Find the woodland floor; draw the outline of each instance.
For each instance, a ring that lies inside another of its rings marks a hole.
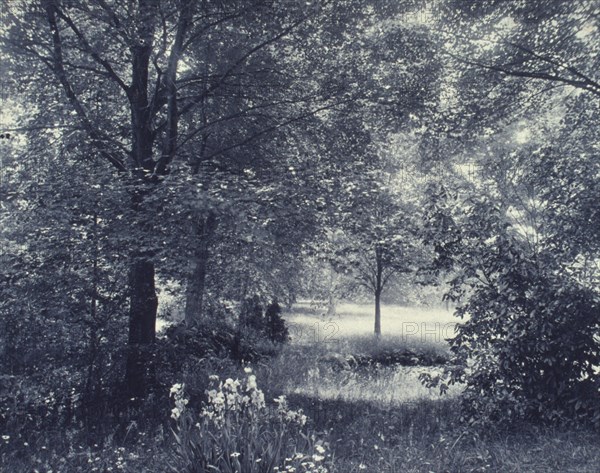
[[[563,430],[524,425],[512,432],[488,432],[486,436],[467,434],[459,424],[459,387],[454,387],[442,398],[436,391],[425,388],[418,380],[419,372],[440,370],[449,355],[446,338],[452,335],[455,321],[450,311],[443,309],[418,309],[384,305],[382,313],[383,336],[376,344],[372,332],[373,313],[370,305],[340,304],[336,318],[324,318],[319,309],[301,302],[285,313],[293,340],[275,357],[253,366],[259,387],[264,390],[267,401],[285,393],[291,407],[303,409],[310,419],[309,428],[326,441],[333,458],[331,473],[414,473],[533,472],[537,473],[600,472],[600,437],[584,429]],[[172,472],[173,436],[167,427],[147,433],[141,425],[130,423],[124,438],[109,436],[90,445],[76,443],[77,432],[56,432],[50,436],[32,435],[25,448],[31,455],[15,455],[8,450],[3,454],[6,464],[0,463],[0,473],[11,473]],[[226,376],[245,377],[240,367],[239,372],[229,371]]]

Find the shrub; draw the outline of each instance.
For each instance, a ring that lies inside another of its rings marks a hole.
[[[189,473],[205,473],[218,471],[224,473],[247,473],[288,472],[324,473],[328,471],[326,445],[306,430],[307,417],[301,412],[289,409],[285,397],[281,396],[275,400],[276,407],[266,405],[263,392],[258,388],[255,376],[248,367],[245,381],[229,379],[220,382],[217,376],[212,377],[211,389],[207,390],[208,400],[198,415],[189,409],[183,385],[177,384],[170,389],[175,403],[172,414],[175,424],[173,431],[176,442],[174,471]]]
[[[534,252],[512,227],[500,209],[484,199],[471,203],[466,213],[470,224],[460,233],[452,233],[452,243],[440,246],[452,249],[450,256],[457,269],[448,297],[459,304],[455,314],[466,320],[457,326],[457,335],[450,341],[454,361],[446,370],[445,377],[433,379],[425,373],[421,378],[428,386],[438,384],[443,391],[448,383],[465,383],[463,419],[470,424],[488,427],[534,419],[544,422],[591,422],[600,428],[600,375],[597,370],[600,363],[600,298],[594,286],[584,284],[577,274],[567,269],[552,247],[540,247]],[[439,232],[439,238],[448,238],[448,233]]]
[[[277,301],[273,301],[267,308],[265,315],[266,321],[266,332],[268,337],[272,342],[279,343],[284,343],[289,341],[289,332],[284,320],[281,316],[281,308]]]
[[[245,328],[248,327],[260,332],[264,332],[266,324],[263,308],[259,296],[255,295],[252,297],[248,298],[244,301],[240,310],[240,325]]]

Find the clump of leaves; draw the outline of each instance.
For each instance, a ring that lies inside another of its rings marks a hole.
[[[279,343],[284,343],[289,341],[289,332],[284,320],[281,315],[282,310],[277,301],[273,301],[267,308],[265,313],[266,331],[268,337],[272,342]]]
[[[506,425],[528,419],[536,419],[543,422],[591,422],[600,428],[600,405],[597,401],[600,391],[600,345],[598,337],[600,326],[600,296],[594,287],[585,283],[565,267],[550,247],[539,245],[533,251],[515,230],[504,212],[486,198],[473,200],[462,212],[470,224],[461,226],[461,234],[452,234],[452,245],[442,244],[447,235],[439,234],[439,248],[453,248],[442,259],[453,262],[456,272],[447,298],[459,303],[456,314],[465,321],[457,326],[457,335],[450,341],[453,360],[442,377],[421,376],[428,386],[438,385],[443,392],[449,383],[464,383],[463,421],[476,426]]]
[[[250,329],[255,331],[274,343],[279,344],[289,341],[289,332],[284,320],[281,315],[282,309],[276,300],[273,301],[264,309],[259,297],[256,295],[248,299],[242,304],[239,321],[240,328],[244,330]]]

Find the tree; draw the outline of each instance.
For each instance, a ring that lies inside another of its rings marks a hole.
[[[544,0],[520,4],[516,2],[487,1],[468,5],[450,1],[442,7],[451,15],[444,18],[451,26],[470,24],[470,34],[460,34],[461,43],[456,56],[468,66],[486,70],[509,79],[511,83],[528,83],[547,92],[553,91],[557,88],[576,88],[589,93],[593,96],[600,97],[600,85],[594,76],[598,65],[594,51],[600,40],[600,33],[595,22],[598,7],[592,0],[575,3],[553,2]],[[469,53],[471,59],[466,59],[465,53]]]
[[[361,172],[361,179],[353,190],[351,198],[342,221],[342,235],[337,244],[335,264],[338,270],[349,272],[356,278],[357,282],[373,295],[375,303],[374,333],[376,337],[381,337],[381,296],[389,282],[398,274],[416,271],[421,254],[416,233],[416,182],[409,182],[402,179],[402,174],[398,172],[399,163],[390,162],[382,159],[376,164],[378,158],[371,156],[370,162]],[[410,159],[404,158],[405,162],[400,164],[408,165]]]
[[[110,169],[101,162],[90,162],[84,156],[79,142],[66,139],[57,142],[55,132],[35,130],[25,139],[15,140],[3,149],[2,210],[2,289],[0,309],[2,374],[14,380],[14,386],[7,389],[9,397],[21,399],[19,412],[2,411],[3,418],[13,421],[19,419],[18,414],[35,409],[39,414],[34,421],[24,421],[22,428],[52,424],[53,428],[76,417],[87,422],[99,410],[110,409],[104,400],[115,392],[120,380],[115,376],[121,363],[127,327],[122,315],[127,306],[127,255],[121,236],[129,216],[129,209],[115,210],[127,196],[125,190],[115,185]]]
[[[595,339],[598,328],[598,294],[594,288],[585,284],[563,266],[543,237],[533,248],[522,228],[496,201],[485,196],[470,196],[442,218],[444,205],[438,204],[436,222],[446,222],[444,231],[440,226],[436,230],[436,245],[445,262],[451,260],[455,272],[447,298],[459,304],[455,313],[465,320],[457,326],[457,335],[450,341],[454,359],[442,380],[422,376],[429,384],[438,384],[445,391],[447,381],[466,383],[462,417],[468,424],[487,427],[494,425],[499,426],[532,418],[547,422],[565,422],[586,419],[597,423],[600,417],[594,400],[597,396],[598,378],[593,368],[599,361],[598,343]],[[451,195],[438,193],[438,202],[451,201]]]
[[[449,270],[454,277],[448,297],[460,302],[456,313],[465,318],[452,342],[458,368],[448,369],[448,380],[466,382],[465,420],[474,422],[509,421],[531,416],[552,421],[587,417],[597,422],[599,413],[591,406],[598,378],[588,367],[596,362],[598,343],[590,333],[597,333],[597,269],[591,261],[597,257],[594,200],[598,190],[594,178],[597,135],[593,124],[598,111],[595,72],[598,37],[594,21],[595,2],[488,2],[468,3],[451,1],[438,4],[443,12],[434,20],[443,31],[439,38],[446,78],[440,84],[447,98],[438,119],[433,121],[436,130],[444,131],[443,139],[425,141],[425,147],[458,171],[443,187],[431,188],[425,223],[425,238],[433,243],[437,256],[435,268]]]
[[[254,57],[288,35],[317,11],[280,8],[267,2],[236,2],[226,5],[185,1],[159,2],[151,0],[140,0],[134,4],[100,1],[85,5],[49,0],[31,4],[14,2],[7,9],[9,32],[4,42],[4,51],[12,58],[11,65],[16,69],[33,66],[26,77],[32,86],[52,90],[52,96],[35,96],[37,91],[31,88],[35,100],[50,102],[40,115],[72,127],[83,142],[89,143],[90,151],[110,164],[115,170],[115,180],[122,183],[129,193],[135,217],[130,220],[130,277],[129,342],[130,350],[126,378],[133,395],[143,395],[147,359],[143,350],[154,341],[157,303],[155,284],[155,265],[158,243],[154,237],[161,232],[157,215],[171,206],[172,202],[161,199],[170,194],[159,189],[169,186],[168,176],[178,156],[189,152],[197,161],[192,160],[192,174],[199,168],[196,163],[213,158],[236,148],[271,129],[295,119],[287,116],[266,128],[251,128],[235,142],[206,155],[192,152],[199,136],[204,141],[211,130],[208,126],[234,118],[250,117],[262,107],[276,107],[277,103],[263,103],[234,110],[231,116],[222,116],[223,107],[218,107],[216,116],[202,118],[207,102],[215,101],[219,91],[226,91],[230,80],[242,78]],[[196,220],[195,230],[201,234],[213,227],[209,215]],[[196,249],[196,260],[205,261],[205,251],[201,243]],[[216,45],[214,50],[202,55],[204,44]],[[195,280],[203,280],[204,270],[200,264]],[[226,41],[214,31],[231,31]],[[53,82],[47,82],[46,69],[53,73]],[[200,127],[191,125],[200,116]]]
[[[440,187],[430,189],[425,238],[434,243],[437,255],[436,268],[454,271],[448,299],[459,303],[456,314],[464,318],[451,342],[455,365],[446,372],[446,381],[466,383],[464,410],[466,421],[478,425],[501,424],[533,417],[543,421],[562,422],[584,419],[597,423],[600,417],[593,400],[597,395],[598,377],[593,368],[600,353],[597,338],[599,323],[598,313],[597,270],[590,262],[595,257],[597,241],[592,218],[596,214],[591,201],[597,197],[597,187],[593,179],[595,167],[584,152],[573,160],[569,146],[586,146],[590,130],[578,134],[567,120],[558,125],[538,117],[539,128],[527,143],[514,143],[512,128],[481,143],[487,151],[479,158],[484,166],[470,182],[451,189]],[[549,137],[563,132],[567,146],[548,144]],[[567,136],[578,135],[572,143]],[[587,166],[584,174],[580,165]]]

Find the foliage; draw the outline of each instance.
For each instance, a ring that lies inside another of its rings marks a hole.
[[[203,398],[209,370],[223,376],[249,361],[264,363],[270,389],[302,378],[314,391],[306,405],[322,407],[322,378],[351,363],[364,366],[367,379],[385,363],[388,386],[401,378],[392,366],[443,363],[436,353],[388,349],[393,336],[373,346],[372,339],[356,339],[344,355],[305,356],[302,374],[290,372],[289,332],[277,301],[290,307],[301,293],[327,301],[327,316],[336,315],[336,299],[363,297],[359,285],[375,297],[376,333],[381,333],[381,301],[415,299],[413,285],[449,280],[448,301],[458,304],[456,313],[464,319],[451,343],[454,358],[441,379],[429,370],[423,380],[446,389],[448,382],[464,387],[462,420],[480,426],[515,424],[529,418],[546,422],[589,422],[599,426],[600,352],[599,102],[597,5],[593,0],[574,2],[436,1],[430,16],[418,9],[433,2],[357,1],[328,2],[149,0],[36,1],[16,0],[6,3],[0,50],[4,66],[3,117],[0,139],[0,401],[1,459],[18,472],[36,445],[35,464],[21,469],[93,471],[125,468],[123,444],[132,440],[131,454],[144,456],[148,447],[164,454],[164,444],[134,442],[130,436],[159,431],[166,418],[167,385],[185,381],[191,405]],[[179,459],[195,467],[209,461],[224,469],[267,469],[258,453],[283,468],[309,469],[293,450],[320,456],[320,448],[301,426],[286,423],[282,399],[279,412],[261,404],[226,403],[259,392],[250,376],[244,383],[226,382],[216,388],[202,417],[191,414],[178,390]],[[413,411],[399,409],[390,430],[409,429],[385,458],[353,452],[364,443],[371,410],[357,424],[340,471],[410,468],[397,458],[422,460],[414,469],[445,469],[444,460],[429,468],[422,450],[436,444],[439,424],[428,418],[415,448]],[[179,288],[186,324],[170,327],[156,340],[156,279]],[[457,460],[448,470],[487,469],[493,462],[485,444],[474,462]],[[343,370],[333,386],[354,383],[356,396],[367,399],[358,370]],[[334,341],[338,326],[330,320],[323,331],[312,325],[315,340]],[[456,444],[440,439],[432,456],[450,455]],[[350,418],[350,408],[341,399],[330,415]],[[132,457],[129,468],[139,471],[148,465]],[[216,415],[222,395],[229,411]],[[424,191],[422,183],[431,178],[441,180]],[[285,373],[275,366],[283,352]],[[414,182],[405,180],[407,168],[414,171]],[[392,412],[372,416],[390,420]]]
[[[600,298],[595,288],[586,285],[565,269],[550,247],[539,245],[534,252],[502,207],[484,197],[471,199],[468,204],[437,222],[460,219],[460,232],[452,235],[450,245],[442,239],[437,240],[440,250],[451,251],[445,255],[451,258],[457,271],[447,297],[460,304],[455,313],[464,319],[450,343],[454,356],[453,365],[447,369],[445,379],[434,379],[426,374],[423,378],[429,385],[439,384],[443,391],[448,383],[466,383],[464,403],[464,420],[475,425],[505,425],[532,418],[550,422],[565,422],[590,421],[598,426],[600,411],[596,402],[600,387],[599,373],[600,351],[598,336],[600,325]]]
[[[1,397],[7,401],[0,413],[3,424],[14,433],[60,426],[65,429],[75,423],[91,424],[113,413],[111,398],[118,389],[123,362],[124,322],[127,300],[124,260],[127,254],[124,232],[127,210],[113,210],[125,194],[112,186],[112,173],[103,165],[80,160],[79,150],[66,139],[59,147],[47,133],[38,133],[37,140],[25,149],[17,143],[4,152],[3,208],[2,219],[2,286],[0,290],[0,323],[3,329],[0,339]]]
[[[281,314],[282,310],[279,304],[274,300],[267,308],[265,313],[266,323],[266,332],[269,339],[273,342],[283,343],[289,341],[289,331]]]
[[[265,311],[258,295],[254,296],[245,300],[240,310],[240,317],[239,319],[240,331],[255,331],[274,343],[286,343],[289,339],[289,333],[284,320],[281,316],[281,308],[276,301],[270,302]]]
[[[212,388],[207,392],[208,400],[198,415],[194,413],[187,407],[188,401],[185,397],[183,384],[175,384],[171,390],[175,406],[171,412],[176,425],[173,432],[176,440],[175,466],[172,471],[202,473],[211,471],[256,473],[278,471],[321,473],[329,471],[325,444],[306,431],[307,418],[302,412],[289,409],[284,395],[275,400],[278,407],[267,407],[263,392],[258,388],[255,377],[247,367],[247,377],[243,382],[229,378],[223,382],[215,375]]]
[[[261,331],[265,329],[265,319],[263,306],[258,295],[255,295],[245,300],[240,310],[240,326],[244,328],[248,327],[257,331]]]

